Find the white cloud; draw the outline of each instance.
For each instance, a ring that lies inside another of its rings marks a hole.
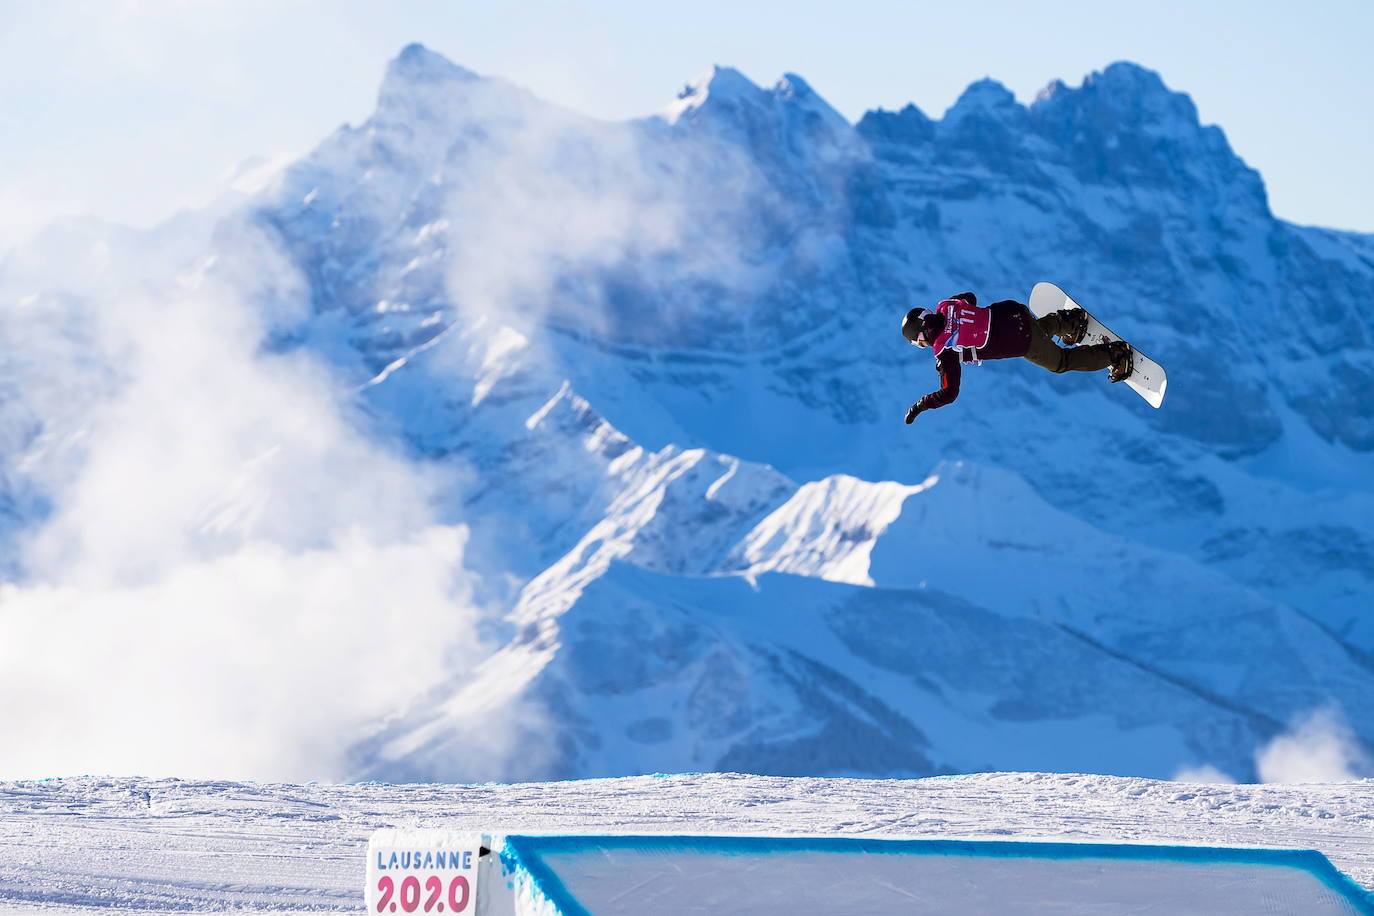
[[[58,219],[83,213],[89,209],[85,202],[74,196],[58,190],[40,187],[40,182],[28,182],[23,184],[0,184],[0,255],[26,242],[46,225]]]
[[[495,80],[465,86],[449,117],[458,128],[469,116],[483,128],[462,133],[461,160],[444,165],[445,214],[462,244],[450,248],[447,277],[450,298],[465,310],[514,327],[538,348],[541,337],[530,329],[552,324],[626,342],[649,336],[690,341],[716,315],[733,326],[743,324],[747,305],[706,295],[698,308],[716,310],[687,318],[676,298],[701,289],[729,289],[746,297],[752,284],[772,275],[750,263],[740,242],[763,221],[794,217],[799,211],[781,197],[745,152],[705,136],[672,144],[632,125],[603,123],[538,102]],[[788,256],[804,260],[809,237],[792,246]]]

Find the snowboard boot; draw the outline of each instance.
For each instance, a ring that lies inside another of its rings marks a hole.
[[[1106,344],[1112,361],[1109,370],[1109,378],[1112,383],[1123,381],[1128,378],[1133,370],[1133,349],[1130,344],[1123,341],[1111,341]]]
[[[1081,308],[1059,310],[1058,314],[1061,320],[1060,340],[1066,346],[1076,346],[1082,341],[1087,329],[1089,321],[1088,313]]]

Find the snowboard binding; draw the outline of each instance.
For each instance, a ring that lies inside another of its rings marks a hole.
[[[1114,383],[1126,380],[1131,374],[1134,368],[1133,361],[1134,351],[1130,344],[1123,341],[1111,341],[1106,344],[1112,361],[1109,370],[1109,380]]]
[[[1058,314],[1061,320],[1061,332],[1059,336],[1062,343],[1066,346],[1077,346],[1083,339],[1089,323],[1089,316],[1085,309],[1080,308],[1059,310]]]

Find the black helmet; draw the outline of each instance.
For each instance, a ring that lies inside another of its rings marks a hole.
[[[922,318],[929,310],[918,307],[910,309],[903,319],[901,330],[904,337],[911,343],[915,344],[922,329]]]
[[[940,313],[920,307],[909,310],[902,323],[902,332],[904,337],[914,345],[923,346],[928,346],[937,338],[944,327],[945,319]]]

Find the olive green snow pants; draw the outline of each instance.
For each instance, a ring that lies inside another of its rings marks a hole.
[[[1051,338],[1059,335],[1064,323],[1061,313],[1056,311],[1038,319],[1033,319],[1030,324],[1031,340],[1024,358],[1052,372],[1059,373],[1070,371],[1094,371],[1106,368],[1112,363],[1107,344],[1063,348],[1056,344]]]

